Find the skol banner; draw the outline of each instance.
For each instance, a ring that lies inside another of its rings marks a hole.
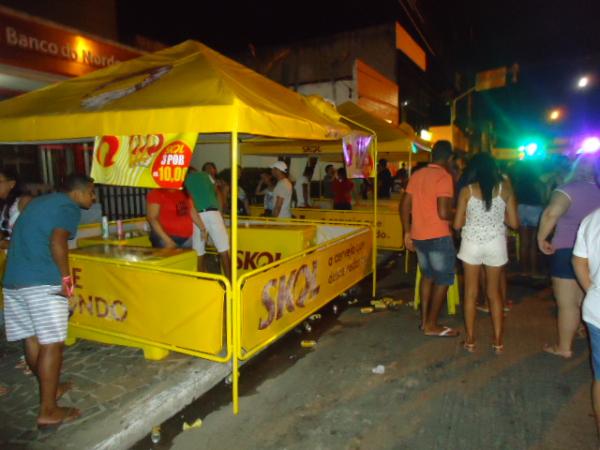
[[[348,178],[368,178],[374,176],[373,142],[373,136],[367,136],[355,133],[351,133],[343,138],[343,146],[344,160]]]
[[[189,166],[197,137],[197,133],[181,133],[179,134],[164,134],[121,136],[104,136],[96,138],[94,148],[92,170],[91,175],[97,183],[113,185],[154,188],[168,188],[177,189],[181,188]]]
[[[114,264],[98,260],[85,259],[71,254],[70,261],[75,290],[74,296],[70,299],[71,323],[75,325],[84,325],[107,331],[213,354],[219,354],[223,344],[223,308],[225,291],[219,282],[190,276]]]
[[[293,259],[273,268],[249,277],[245,281],[241,289],[241,347],[248,352],[256,351],[297,324],[331,300],[361,280],[371,272],[372,259],[372,234],[370,229],[361,229],[356,234],[309,254]]]

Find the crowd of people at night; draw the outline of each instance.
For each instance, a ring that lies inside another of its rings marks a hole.
[[[598,427],[600,431],[600,292],[600,259],[598,234],[600,223],[600,159],[593,154],[582,154],[571,160],[563,156],[517,161],[500,166],[489,153],[477,153],[464,164],[457,164],[451,143],[439,140],[433,147],[431,163],[413,173],[408,182],[400,207],[406,248],[416,252],[422,277],[419,287],[421,302],[421,322],[419,327],[426,336],[456,337],[461,334],[459,330],[439,325],[438,319],[450,285],[456,282],[456,257],[461,261],[464,283],[464,338],[462,344],[466,352],[475,352],[478,348],[475,323],[477,309],[490,312],[493,329],[492,351],[498,355],[504,352],[504,319],[512,304],[506,297],[507,270],[512,269],[517,276],[532,280],[551,279],[553,293],[558,309],[556,343],[545,343],[540,350],[561,358],[573,357],[572,343],[577,333],[589,335],[593,374],[593,402]],[[520,242],[509,260],[508,237]]]

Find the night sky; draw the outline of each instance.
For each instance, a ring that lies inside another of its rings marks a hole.
[[[439,92],[453,89],[454,72],[462,72],[465,87],[471,86],[475,72],[518,62],[521,70],[518,84],[476,95],[474,101],[474,120],[479,124],[492,120],[501,139],[511,141],[526,133],[543,133],[553,136],[598,127],[600,98],[598,84],[584,93],[574,91],[573,86],[579,75],[593,71],[600,77],[600,34],[598,24],[600,1],[594,0],[457,0],[354,0],[288,1],[218,2],[172,0],[158,3],[137,0],[117,1],[121,35],[127,40],[137,33],[171,45],[193,37],[224,53],[243,51],[250,45],[279,44],[366,26],[399,20],[427,50],[431,64],[428,75]],[[563,123],[550,125],[545,122],[546,110],[562,105],[568,113]]]

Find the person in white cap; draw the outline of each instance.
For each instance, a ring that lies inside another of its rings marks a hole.
[[[292,196],[292,185],[287,175],[287,165],[282,161],[277,161],[270,166],[273,176],[278,180],[273,193],[275,200],[275,204],[272,215],[273,217],[286,218],[291,218],[292,216],[290,207]]]

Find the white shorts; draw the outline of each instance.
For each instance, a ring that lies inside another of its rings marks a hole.
[[[209,239],[210,239],[216,248],[218,253],[222,253],[229,250],[229,236],[222,216],[219,211],[207,211],[199,213],[199,214],[207,230]],[[203,256],[206,252],[206,242],[202,238],[200,230],[197,226],[194,226],[192,241],[192,246],[199,256]]]
[[[69,311],[68,299],[59,294],[62,288],[61,286],[42,285],[17,289],[4,288],[4,311],[7,341],[15,341],[24,339],[34,336],[38,338],[40,344],[48,344],[66,341],[67,334]]]
[[[484,243],[473,242],[463,238],[461,243],[460,250],[457,257],[465,263],[473,265],[484,265],[492,267],[499,267],[505,265],[508,261],[508,257],[506,237],[503,235]]]

